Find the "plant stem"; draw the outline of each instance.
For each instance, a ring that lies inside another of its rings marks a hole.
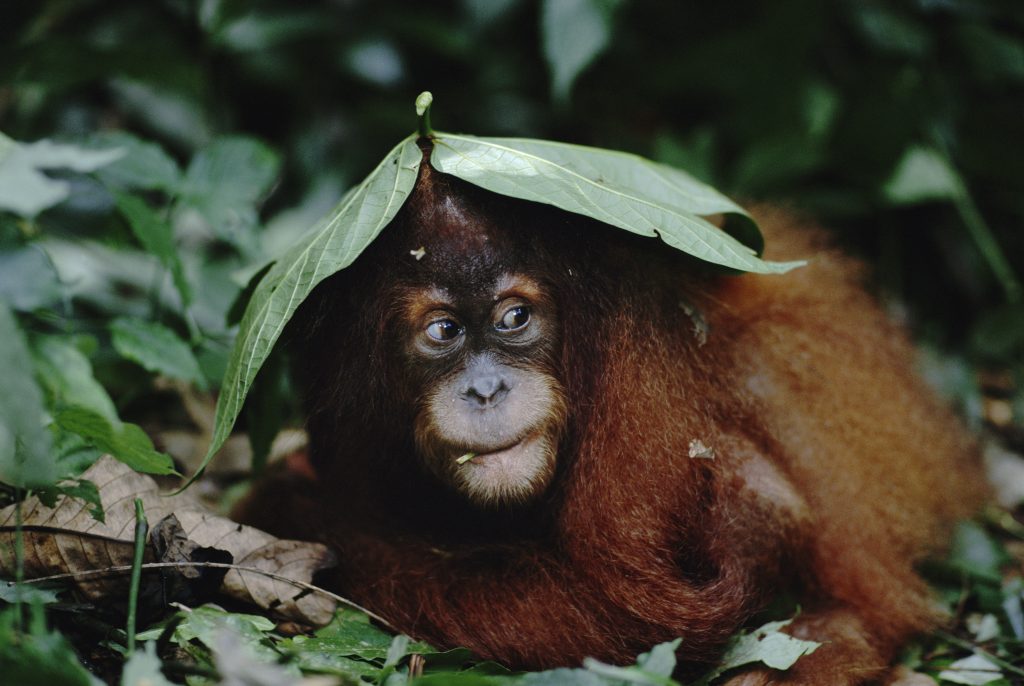
[[[433,138],[433,132],[430,121],[430,109],[433,99],[432,94],[428,91],[424,91],[416,98],[415,105],[416,111],[419,118],[418,125],[418,133],[421,138]]]
[[[1020,301],[1022,294],[1021,284],[987,223],[982,216],[965,185],[960,182],[954,198],[954,204],[970,235],[1002,287],[1008,302],[1015,303]]]
[[[128,601],[127,634],[127,652],[131,655],[135,650],[136,620],[138,597],[141,578],[141,572],[145,549],[145,544],[148,532],[148,523],[145,517],[142,500],[137,497],[134,502],[136,518],[135,529],[134,552]]]

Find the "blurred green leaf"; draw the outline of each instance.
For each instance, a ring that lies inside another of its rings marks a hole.
[[[120,427],[120,421],[114,404],[106,390],[94,377],[89,359],[77,348],[71,339],[45,335],[34,340],[33,351],[37,373],[50,397],[50,404],[55,407],[74,405],[88,409],[101,416],[113,427]]]
[[[194,384],[203,391],[206,387],[206,382],[190,346],[172,330],[160,324],[137,319],[119,318],[111,323],[112,342],[115,349],[121,356],[138,363],[149,371],[172,378],[187,381]]]
[[[756,256],[763,244],[758,228],[746,212],[726,197],[682,171],[625,153],[540,140],[483,138],[438,133],[430,163],[439,170],[500,194],[552,205],[642,235],[659,237],[667,244],[700,259],[734,269],[763,273],[783,273],[804,263],[800,262],[779,263],[762,261]],[[701,217],[719,213],[727,214],[725,232]],[[739,233],[742,243],[726,231]]]
[[[192,301],[192,290],[186,277],[183,265],[175,243],[171,225],[150,208],[140,197],[115,192],[115,198],[119,209],[126,218],[133,233],[146,250],[157,258],[170,272],[183,304],[187,308]]]
[[[244,315],[233,349],[217,406],[215,430],[210,447],[197,473],[201,471],[228,437],[256,375],[296,309],[318,283],[351,263],[393,218],[411,191],[416,181],[422,154],[411,135],[393,149],[353,193],[347,195],[335,210],[274,264],[255,290]]]
[[[931,46],[931,37],[924,27],[911,17],[880,4],[872,3],[851,3],[849,7],[862,34],[877,47],[881,49],[912,56],[922,56]]]
[[[179,621],[172,635],[172,639],[177,645],[185,646],[196,639],[211,649],[215,646],[218,636],[224,632],[229,632],[237,637],[247,646],[252,648],[256,657],[269,661],[276,661],[280,655],[266,643],[267,634],[275,628],[274,622],[263,616],[229,612],[212,605],[204,605],[179,613]],[[137,639],[149,641],[160,637],[162,628],[138,633]]]
[[[97,177],[106,184],[119,188],[151,190],[159,190],[169,194],[175,193],[181,184],[182,174],[178,164],[156,143],[144,141],[133,135],[120,131],[99,133],[89,139],[90,146],[101,148],[116,148],[124,151],[123,156],[97,171]]]
[[[183,206],[191,207],[200,213],[216,236],[235,246],[245,254],[257,254],[259,245],[255,230],[258,221],[256,205],[267,193],[278,175],[280,163],[278,155],[262,143],[253,139],[240,137],[230,137],[217,140],[197,154],[191,161],[182,184],[180,201]]]
[[[998,543],[978,523],[966,521],[957,524],[949,556],[949,562],[959,569],[989,580],[998,582],[1000,578],[1000,568],[1007,559],[1006,554]]]
[[[20,607],[10,607],[0,612],[0,673],[7,684],[22,686],[103,686],[101,681],[92,676],[79,661],[69,642],[59,632],[47,629],[42,606],[34,603],[30,607],[30,620],[27,629],[22,631],[19,619]]]
[[[122,422],[118,426],[114,425],[105,417],[91,408],[76,406],[69,406],[61,409],[55,414],[55,421],[62,429],[77,434],[99,449],[112,455],[119,460],[137,471],[153,474],[175,474],[173,463],[169,456],[155,450],[151,440],[141,428],[131,423]]]
[[[952,663],[938,675],[940,679],[950,683],[963,684],[970,686],[982,686],[1003,678],[1003,673],[999,666],[981,654],[976,653]]]
[[[120,686],[173,686],[172,682],[168,681],[161,671],[162,661],[156,653],[156,642],[147,642],[142,650],[138,650],[130,656],[124,666],[120,682]]]
[[[611,37],[613,13],[621,0],[544,0],[541,9],[541,28],[545,58],[552,73],[551,86],[553,96],[558,100],[566,100],[577,77],[607,46]]]
[[[50,588],[45,588],[36,583],[23,583],[0,581],[0,602],[13,604],[18,602],[25,603],[37,603],[43,605],[59,602],[58,591]]]
[[[59,475],[52,448],[51,436],[44,426],[45,415],[42,394],[34,377],[31,357],[21,330],[8,306],[0,299],[0,369],[3,375],[3,391],[0,395],[0,482],[23,487],[43,486],[53,483]]]
[[[892,176],[884,187],[884,194],[889,201],[895,204],[910,204],[935,200],[951,200],[961,191],[962,185],[959,176],[942,155],[931,149],[916,147],[907,150],[904,154]]]
[[[31,245],[11,252],[0,252],[0,299],[4,300],[12,309],[20,311],[30,311],[58,303],[63,295],[63,290],[53,264],[40,247]]]
[[[0,132],[0,210],[9,210],[23,217],[33,218],[42,211],[63,201],[69,196],[69,186],[67,182],[50,178],[41,172],[45,169],[67,169],[79,172],[90,172],[110,163],[122,156],[125,152],[119,149],[107,150],[87,150],[77,146],[57,144],[44,140],[29,144],[17,143]]]
[[[975,352],[989,359],[1006,359],[1024,350],[1024,304],[1018,303],[995,308],[985,313],[975,325],[971,338],[971,346]]]
[[[803,133],[789,133],[770,138],[767,137],[750,146],[744,153],[737,164],[733,184],[740,192],[755,193],[775,189],[782,185],[789,184],[817,170],[824,161],[823,151],[816,142]]]
[[[973,64],[975,75],[985,81],[995,81],[1004,79],[1018,82],[1024,80],[1024,43],[1019,36],[1013,37],[1000,33],[993,29],[978,23],[971,23],[959,27],[958,36],[960,45]]]

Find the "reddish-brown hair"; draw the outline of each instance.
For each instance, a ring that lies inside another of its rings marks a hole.
[[[791,592],[803,609],[793,632],[831,643],[797,665],[820,683],[851,683],[881,674],[901,642],[936,619],[927,590],[913,566],[943,541],[951,520],[970,513],[981,495],[973,444],[960,425],[915,375],[912,347],[861,288],[859,267],[821,245],[817,234],[778,209],[756,208],[771,259],[813,258],[809,266],[781,276],[724,275],[659,243],[549,208],[503,198],[428,170],[392,225],[353,266],[322,285],[305,308],[301,344],[316,482],[274,486],[246,505],[246,518],[278,533],[327,541],[340,551],[341,564],[330,583],[335,589],[380,614],[401,630],[442,647],[464,646],[509,665],[534,668],[577,664],[585,655],[624,663],[655,643],[682,636],[681,656],[691,663],[711,662],[728,637],[777,593]],[[569,421],[553,486],[534,505],[504,512],[476,510],[434,481],[414,458],[411,409],[421,389],[409,388],[395,342],[396,297],[424,271],[410,251],[423,246],[437,257],[435,276],[453,268],[469,275],[494,263],[528,272],[555,299],[562,327],[557,373],[566,390]]]

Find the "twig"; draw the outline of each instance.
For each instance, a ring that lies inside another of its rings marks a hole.
[[[129,654],[133,654],[135,650],[136,618],[142,567],[147,536],[149,528],[145,515],[142,500],[136,497],[134,501],[135,509],[135,532],[133,562],[131,568],[131,575],[128,600],[127,633],[127,650]]]
[[[329,597],[339,603],[362,612],[377,622],[394,632],[399,632],[388,620],[350,600],[315,585],[256,568],[227,563],[182,561],[184,562],[167,562],[145,563],[139,566],[143,570],[187,567],[227,569],[260,575]],[[121,574],[132,571],[133,565],[123,565],[98,569],[69,572],[30,579],[23,582],[27,584],[40,583],[48,581]]]

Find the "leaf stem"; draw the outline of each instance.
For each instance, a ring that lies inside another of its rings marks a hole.
[[[432,138],[434,134],[430,120],[430,109],[433,97],[430,91],[424,91],[416,98],[415,107],[418,118],[418,133],[421,138]]]
[[[133,563],[132,562],[128,603],[127,632],[127,651],[130,655],[135,652],[136,619],[138,596],[141,578],[141,572],[145,549],[145,545],[149,527],[145,515],[142,500],[137,497],[134,501],[135,507],[135,533]]]
[[[981,214],[965,184],[961,179],[953,199],[954,205],[970,235],[1003,289],[1008,302],[1013,303],[1020,302],[1022,295],[1021,284],[989,226]]]

